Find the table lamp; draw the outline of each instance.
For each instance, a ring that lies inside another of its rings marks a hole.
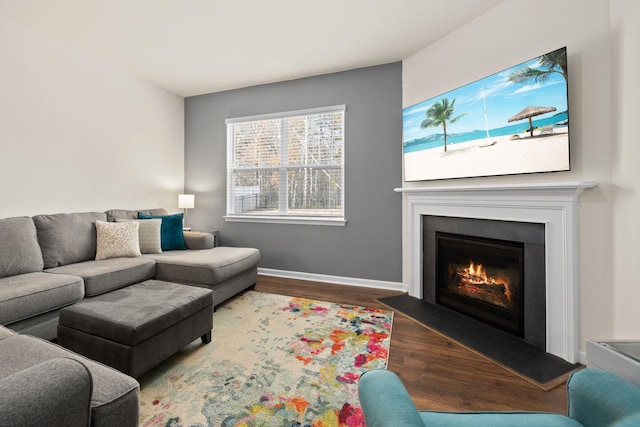
[[[190,208],[194,208],[195,202],[195,196],[192,194],[179,194],[178,199],[178,206],[180,209],[184,209],[184,230],[190,230],[191,228],[186,226],[187,214],[187,210]]]

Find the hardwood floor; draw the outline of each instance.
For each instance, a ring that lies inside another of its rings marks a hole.
[[[481,357],[452,341],[414,322],[400,313],[395,311],[388,368],[401,377],[418,409],[426,409],[450,411],[480,411],[484,410],[505,411],[543,411],[567,414],[567,392],[564,384],[549,391],[545,391],[499,366]],[[259,276],[256,291],[387,309],[375,299],[401,294],[399,292],[264,276]]]

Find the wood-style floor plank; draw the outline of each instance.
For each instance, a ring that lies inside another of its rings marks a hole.
[[[395,311],[390,350],[388,369],[399,374],[418,409],[427,409],[451,411],[480,411],[484,410],[503,411],[543,411],[567,414],[567,392],[564,384],[549,391],[545,391],[516,375],[454,342],[418,324],[400,313]],[[256,291],[341,303],[387,309],[377,299],[400,294],[400,292],[274,277],[260,275],[256,287]]]

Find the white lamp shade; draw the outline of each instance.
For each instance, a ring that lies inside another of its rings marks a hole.
[[[179,194],[178,201],[178,207],[182,209],[187,209],[194,208],[195,202],[195,196],[192,194]]]

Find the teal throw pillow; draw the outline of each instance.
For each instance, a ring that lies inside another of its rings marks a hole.
[[[137,217],[140,219],[162,219],[160,235],[161,233],[161,245],[162,251],[173,250],[183,250],[187,249],[184,239],[183,228],[183,213],[168,215],[157,216],[149,215],[139,212]]]

